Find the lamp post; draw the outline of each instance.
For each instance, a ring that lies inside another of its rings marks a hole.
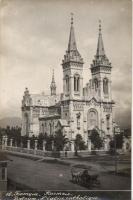
[[[115,163],[115,173],[116,175],[118,170],[117,161],[117,156],[116,143],[116,133],[118,133],[118,128],[119,128],[114,122],[114,128],[113,126],[114,132],[113,130],[114,136],[114,149]]]

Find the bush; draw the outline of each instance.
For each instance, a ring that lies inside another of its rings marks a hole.
[[[68,141],[68,140],[65,135],[64,136],[61,130],[59,130],[55,133],[54,140],[54,145],[57,151],[62,151],[63,150],[65,145]]]
[[[99,134],[96,129],[93,129],[91,132],[90,139],[94,147],[94,149],[100,149],[103,145],[103,141],[99,135]]]
[[[82,136],[79,134],[76,135],[75,144],[75,149],[78,150],[85,150],[86,148],[85,142],[83,140]]]

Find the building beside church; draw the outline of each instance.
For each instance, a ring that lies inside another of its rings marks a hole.
[[[84,61],[77,48],[74,30],[73,17],[71,19],[71,23],[68,47],[62,61],[63,77],[63,94],[56,94],[56,85],[53,71],[52,81],[50,87],[51,95],[37,94],[30,94],[29,90],[26,88],[23,98],[22,103],[22,135],[27,135],[29,136],[43,134],[54,134],[57,130],[61,129],[63,132],[71,142],[74,140],[77,134],[81,134],[86,144],[89,144],[89,137],[93,129],[96,129],[101,137],[106,141],[109,141],[112,136],[113,138],[113,118],[114,102],[112,99],[112,94],[111,75],[112,67],[110,62],[106,55],[103,43],[101,25],[99,22],[99,30],[97,47],[96,54],[93,60],[90,68],[91,72],[91,78],[83,89],[83,69]],[[73,148],[71,145],[71,151]]]

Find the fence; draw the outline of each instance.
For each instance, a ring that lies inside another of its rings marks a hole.
[[[15,152],[27,154],[31,155],[35,155],[43,157],[53,157],[57,158],[62,157],[60,158],[65,157],[71,158],[75,156],[75,155],[79,157],[85,157],[93,155],[103,155],[107,154],[108,151],[102,150],[85,150],[81,150],[76,152],[72,151],[55,151],[54,149],[50,151],[46,150],[45,146],[47,142],[43,141],[43,150],[38,149],[37,140],[35,140],[34,150],[30,145],[30,141],[28,139],[27,142],[27,146],[26,148],[22,147],[15,146],[14,147],[13,142],[11,138],[9,142],[8,139],[5,135],[0,142],[1,144],[1,149],[11,152]]]
[[[62,158],[66,157],[69,158],[73,158],[75,156],[75,152],[71,151],[48,151],[31,149],[18,147],[10,146],[2,146],[1,144],[0,149],[1,149],[11,152],[16,152],[24,154],[35,155],[43,157],[47,157]],[[90,152],[86,150],[81,150],[83,151],[78,151],[77,154],[78,157],[85,157],[93,155],[104,155],[108,152],[106,152],[102,150],[99,151],[99,150],[92,151]]]

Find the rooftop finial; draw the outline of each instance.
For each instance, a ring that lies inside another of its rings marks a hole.
[[[101,33],[101,20],[99,20],[99,33]]]
[[[51,95],[56,95],[56,86],[54,78],[54,70],[53,68],[52,81],[50,87],[51,91]]]
[[[75,14],[71,13],[71,25],[73,25],[73,15]]]
[[[52,82],[56,82],[54,80],[54,68],[53,70],[52,81]]]

